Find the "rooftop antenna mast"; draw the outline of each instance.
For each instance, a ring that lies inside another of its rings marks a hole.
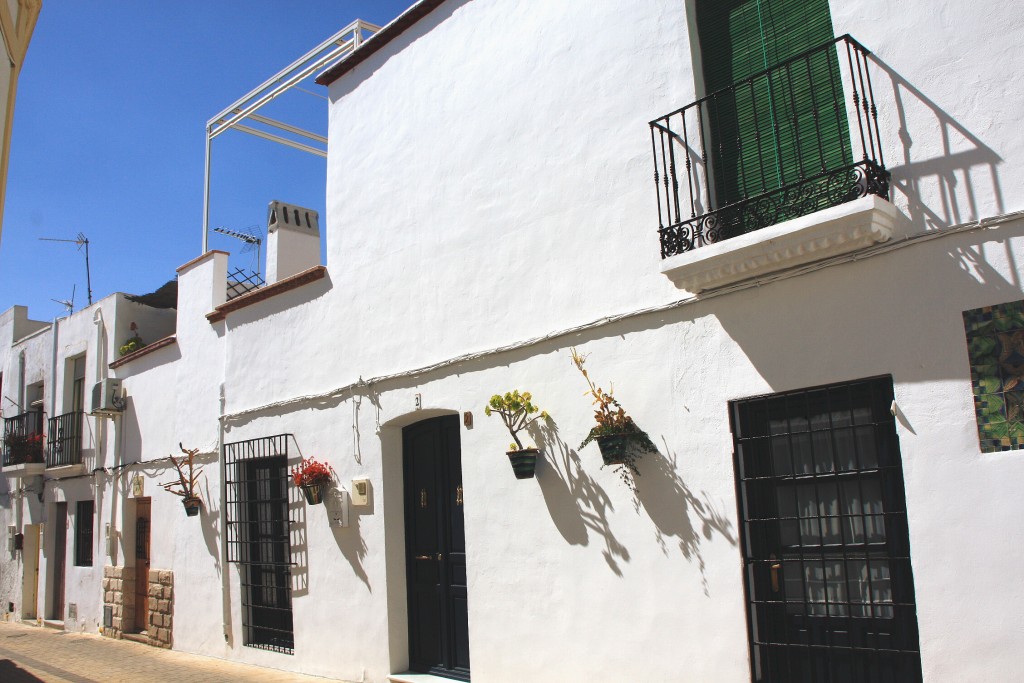
[[[68,315],[74,312],[74,308],[75,290],[76,288],[73,284],[72,294],[70,299],[64,300],[52,299],[50,300],[63,306],[67,309]]]
[[[91,275],[89,260],[89,239],[80,231],[75,240],[51,238],[38,238],[42,241],[49,241],[71,243],[76,244],[81,252],[84,245],[84,249],[87,277],[87,293],[88,305],[92,306]]]
[[[242,231],[236,231],[221,227],[214,228],[214,232],[229,236],[244,242],[246,246],[242,250],[243,253],[256,251],[256,267],[253,272],[260,275],[261,256],[262,234],[258,225],[252,225]]]

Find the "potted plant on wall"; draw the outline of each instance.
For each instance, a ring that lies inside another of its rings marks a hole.
[[[646,433],[638,427],[615,398],[611,389],[607,393],[591,380],[585,367],[586,357],[572,347],[571,351],[573,363],[582,374],[590,387],[588,393],[593,399],[595,425],[580,445],[581,449],[596,440],[605,465],[620,466],[619,474],[626,483],[632,487],[628,474],[636,476],[640,474],[636,463],[644,453],[657,450]]]
[[[313,505],[322,504],[324,489],[331,483],[334,471],[329,464],[320,462],[313,458],[302,458],[299,464],[294,467],[291,472],[293,481],[302,491],[308,504]]]
[[[497,394],[492,396],[484,413],[489,416],[495,413],[501,417],[514,442],[510,444],[507,454],[517,479],[534,478],[539,449],[534,446],[526,448],[517,434],[537,420],[549,418],[546,411],[540,411],[538,416],[539,408],[533,404],[531,393],[514,390],[503,395]]]
[[[198,480],[202,470],[202,465],[196,466],[194,461],[199,449],[186,449],[180,442],[179,447],[186,457],[179,461],[173,454],[169,456],[177,471],[178,480],[160,484],[166,491],[182,497],[182,502],[188,516],[195,516],[199,514],[201,500],[198,494]],[[187,475],[185,471],[187,467]]]
[[[138,333],[138,329],[136,323],[132,322],[130,326],[133,336],[126,340],[124,344],[119,347],[119,355],[123,357],[140,349],[146,345]]]

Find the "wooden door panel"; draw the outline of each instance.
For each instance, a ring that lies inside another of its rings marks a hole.
[[[407,574],[409,598],[410,666],[413,670],[436,673],[450,677],[469,679],[468,621],[464,521],[462,512],[463,498],[458,420],[453,416],[428,420],[406,428],[403,433],[403,449],[405,485]]]

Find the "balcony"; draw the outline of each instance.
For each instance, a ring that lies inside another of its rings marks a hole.
[[[82,459],[82,431],[84,414],[80,411],[67,413],[48,420],[48,435],[46,453],[46,467],[47,473],[53,476],[70,476],[84,473],[85,469]]]
[[[730,251],[732,246],[695,254],[703,247],[745,236],[744,243],[755,244],[771,238],[752,234],[766,227],[782,224],[872,195],[888,200],[890,178],[884,163],[868,61],[869,51],[848,35],[802,53],[650,122],[663,271],[674,279],[672,259],[684,266],[709,256]],[[857,246],[887,239],[892,230],[876,229],[866,239],[852,240]],[[744,268],[718,264],[715,268],[747,273]],[[788,252],[814,251],[800,248],[790,238]],[[848,244],[850,235],[835,235],[834,242]],[[810,244],[822,244],[819,231]],[[766,260],[779,259],[778,254],[768,254]],[[895,219],[883,208],[888,222]],[[841,219],[840,230],[850,226]],[[815,222],[803,220],[802,228]],[[863,224],[855,229],[861,236]],[[704,285],[688,287],[699,291]]]
[[[45,467],[44,455],[43,417],[41,412],[35,411],[4,419],[3,440],[3,473],[13,476],[31,476],[42,474]]]

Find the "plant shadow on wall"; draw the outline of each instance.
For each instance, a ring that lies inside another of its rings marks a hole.
[[[694,493],[679,474],[678,457],[668,447],[667,443],[662,439],[667,456],[656,450],[646,453],[643,462],[643,477],[635,481],[635,505],[638,511],[642,506],[656,528],[656,539],[664,554],[668,555],[670,542],[676,545],[687,561],[696,562],[701,574],[704,595],[709,595],[709,589],[701,547],[702,543],[712,541],[716,533],[735,547],[738,543],[732,523],[709,498],[706,492]]]
[[[365,540],[360,533],[360,519],[362,515],[373,515],[373,498],[371,487],[367,506],[349,506],[349,527],[331,527],[331,531],[338,548],[350,565],[353,571],[366,587],[368,592],[372,593],[372,587],[367,573],[363,565],[368,550]],[[341,495],[336,489],[331,491],[331,495]]]
[[[538,464],[536,477],[553,522],[558,530],[570,545],[588,546],[591,532],[596,533],[604,543],[603,557],[615,575],[622,576],[621,562],[630,562],[629,550],[618,541],[611,529],[609,515],[613,508],[610,497],[604,490],[583,468],[578,453],[567,445],[559,434],[557,425],[553,419],[537,421],[529,427],[530,436],[543,447],[544,461]]]
[[[219,494],[215,497],[211,492],[208,480],[204,480],[203,493],[204,504],[200,512],[200,524],[207,549],[214,561],[214,567],[219,578],[222,571],[219,539],[220,535],[220,519],[222,512],[220,508],[214,508],[211,503],[219,500]]]

